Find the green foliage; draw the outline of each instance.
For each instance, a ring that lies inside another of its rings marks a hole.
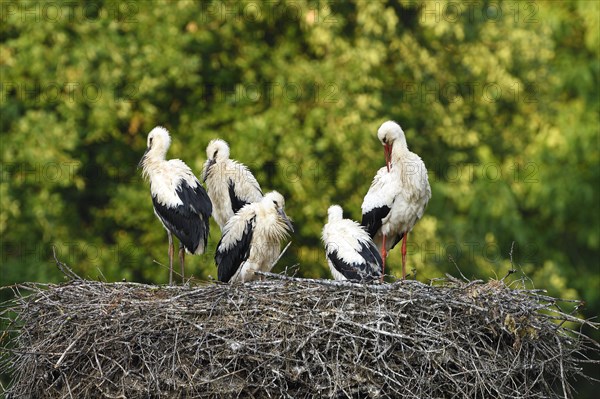
[[[360,220],[360,205],[376,170],[383,164],[383,151],[374,134],[383,120],[396,119],[404,128],[410,148],[421,155],[429,169],[433,195],[425,216],[409,237],[409,267],[416,268],[420,280],[460,271],[471,279],[505,275],[512,262],[539,286],[553,294],[586,299],[590,316],[600,312],[598,257],[600,243],[598,189],[600,181],[598,140],[599,8],[597,2],[487,2],[365,1],[333,2],[289,0],[280,2],[230,1],[192,2],[15,2],[2,4],[0,71],[2,75],[0,217],[2,283],[56,280],[61,278],[51,265],[51,246],[56,245],[60,257],[86,277],[161,283],[166,282],[166,235],[153,214],[147,186],[135,166],[143,152],[147,133],[157,124],[169,128],[174,141],[168,156],[184,159],[198,174],[205,159],[204,149],[209,140],[218,136],[230,142],[233,157],[250,166],[265,190],[276,189],[287,198],[287,213],[294,219],[297,233],[281,265],[300,264],[298,275],[329,277],[319,236],[329,204],[340,203],[349,217]],[[214,222],[207,256],[189,257],[187,272],[201,279],[216,275],[212,255],[220,234]],[[399,274],[400,255],[392,250],[389,272]]]

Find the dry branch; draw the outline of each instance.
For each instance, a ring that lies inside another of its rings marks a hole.
[[[413,281],[369,285],[323,280],[313,280],[266,274],[267,280],[239,285],[207,283],[197,287],[169,287],[127,283],[103,283],[77,279],[62,285],[26,284],[13,287],[14,299],[1,307],[0,316],[9,327],[1,342],[0,372],[13,374],[13,380],[6,393],[8,398],[70,398],[204,397],[299,398],[327,397],[516,398],[573,398],[572,382],[583,377],[582,365],[598,362],[599,344],[564,325],[599,327],[560,310],[562,301],[532,290],[509,288],[503,281],[467,282],[449,277],[428,285]]]

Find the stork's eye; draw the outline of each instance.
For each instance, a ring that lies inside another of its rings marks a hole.
[[[218,150],[215,150],[214,155],[213,153],[213,158],[215,158],[218,152]]]
[[[277,206],[279,205],[277,203],[274,199],[273,201],[274,205]]]
[[[149,147],[152,145],[153,137],[150,137],[149,140],[148,148]]]
[[[387,137],[384,137],[383,139],[383,143],[386,144],[387,142]]]

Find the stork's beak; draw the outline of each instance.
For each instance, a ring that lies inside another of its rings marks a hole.
[[[294,231],[294,229],[290,220],[284,211],[284,210],[279,208],[277,210],[279,214],[282,218],[285,223],[288,227],[291,232],[293,233]]]
[[[203,176],[202,178],[203,182],[206,182],[207,177],[209,173],[210,168],[216,163],[216,159],[212,158],[213,159],[208,159],[206,162],[207,164],[204,170]]]
[[[391,159],[392,145],[388,144],[390,143],[385,143],[387,144],[384,144],[384,148],[385,158],[387,170],[389,172],[391,165]]]
[[[149,147],[148,147],[141,158],[137,166],[137,169],[139,169],[143,166],[143,162],[146,156],[150,149]]]

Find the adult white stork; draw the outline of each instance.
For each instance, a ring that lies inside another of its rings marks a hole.
[[[206,192],[189,167],[182,161],[178,159],[165,160],[166,154],[171,142],[169,132],[164,127],[156,127],[148,134],[147,143],[147,149],[138,166],[143,168],[142,173],[144,177],[149,180],[154,212],[163,225],[167,232],[169,241],[169,285],[173,282],[173,255],[174,251],[172,233],[180,240],[179,253],[182,281],[184,281],[184,265],[185,251],[194,254],[200,254],[204,252],[209,234],[209,218],[212,212],[211,202]]]
[[[396,122],[386,120],[378,130],[378,138],[384,146],[386,166],[379,169],[364,199],[362,206],[362,218],[361,222],[380,250],[384,269],[388,251],[404,238],[402,245],[402,278],[406,278],[406,246],[407,236],[417,222],[423,215],[427,204],[432,195],[425,165],[420,157],[408,149],[404,132]]]
[[[258,271],[269,272],[280,253],[280,242],[294,231],[291,223],[284,210],[284,197],[275,191],[266,194],[261,201],[245,205],[228,221],[223,230],[223,234],[218,244],[215,256],[215,260],[218,270],[218,279],[223,282],[244,282],[254,280],[258,278],[253,272]]]
[[[328,210],[328,221],[324,226],[322,232],[322,239],[325,245],[326,257],[334,279],[339,280],[371,281],[383,278],[382,269],[382,259],[377,248],[368,234],[358,223],[352,220],[343,218],[343,209],[337,205],[331,205]]]
[[[210,142],[206,148],[207,160],[204,165],[202,174],[209,196],[214,207],[214,218],[222,230],[229,219],[246,204],[253,203],[261,200],[263,195],[259,184],[248,168],[243,164],[229,158],[230,150],[226,141],[219,139],[215,139]]]

